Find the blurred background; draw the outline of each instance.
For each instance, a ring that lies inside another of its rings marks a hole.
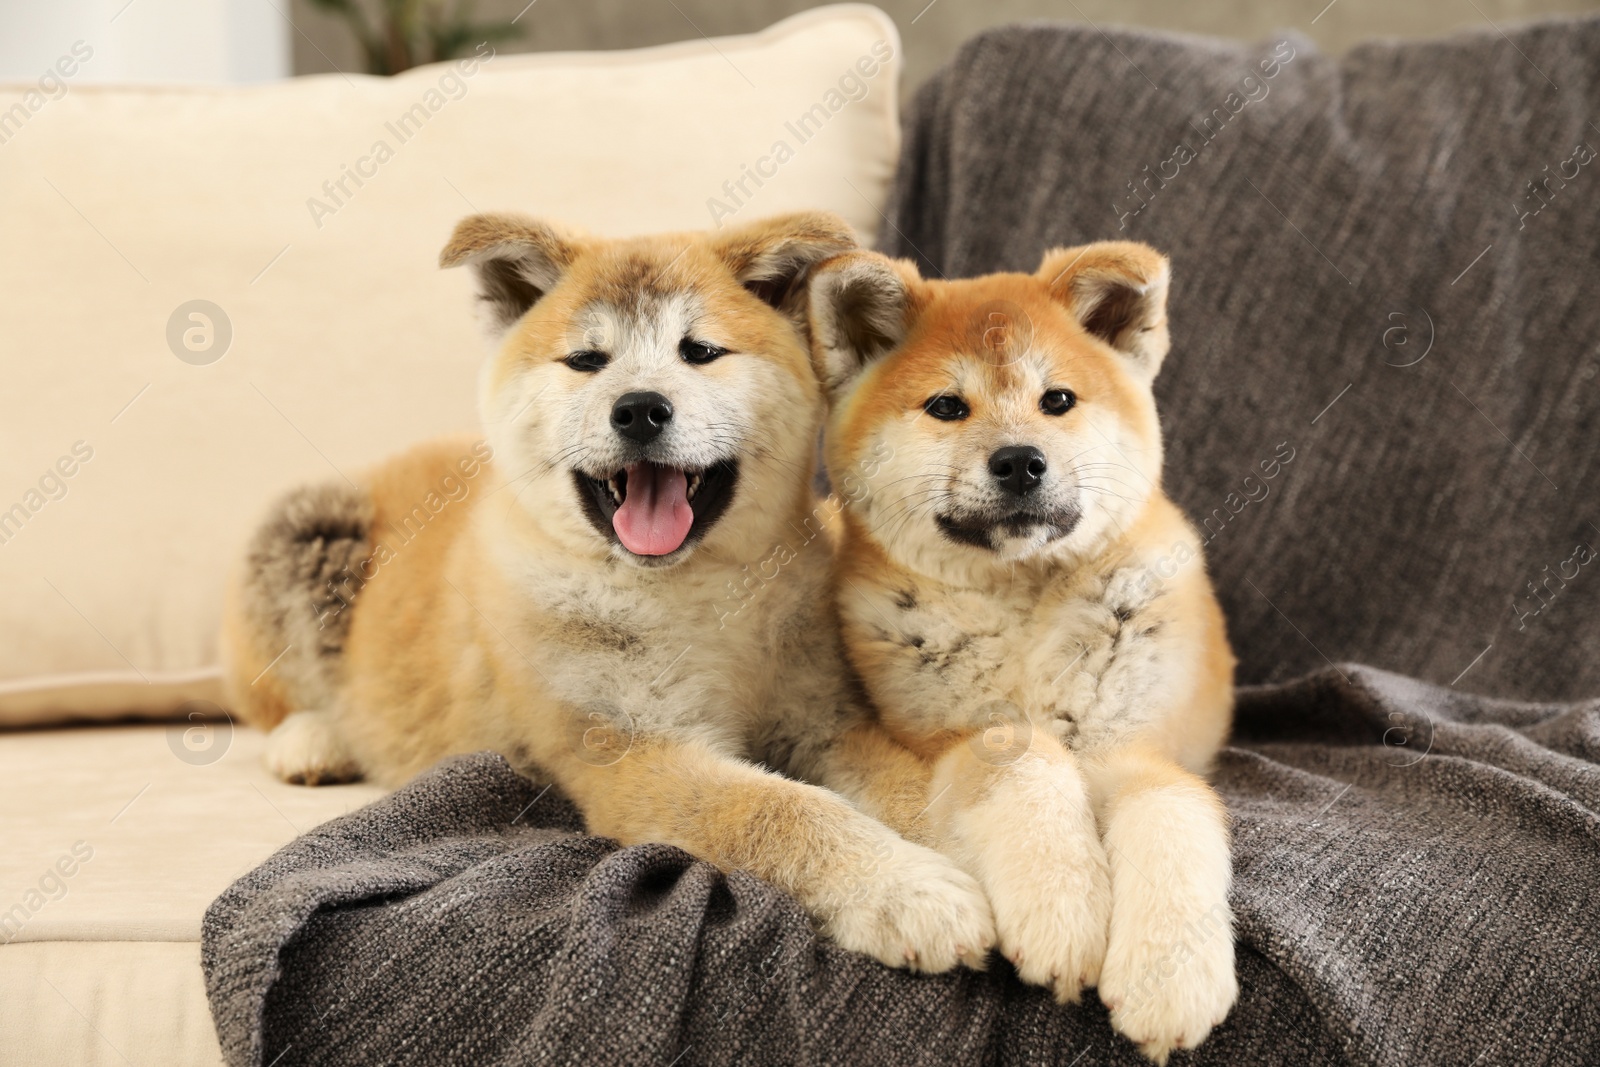
[[[32,81],[62,54],[63,42],[82,40],[94,47],[93,61],[83,64],[83,80],[246,83],[332,71],[392,73],[418,63],[447,58],[490,38],[502,52],[617,49],[754,31],[816,4],[807,0],[322,0],[0,0],[0,81]],[[1051,19],[1256,39],[1282,27],[1297,30],[1335,53],[1366,37],[1412,37],[1600,8],[1597,0],[1255,0],[880,0],[903,34],[907,89],[913,89],[971,35],[989,26],[1016,21]]]

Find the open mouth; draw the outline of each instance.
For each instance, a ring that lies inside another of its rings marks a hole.
[[[596,478],[576,470],[573,475],[589,518],[596,528],[635,556],[656,559],[669,556],[704,536],[728,508],[738,476],[738,464],[726,459],[705,469],[682,469],[641,460],[602,478]]]
[[[1041,514],[1020,511],[1001,516],[958,516],[946,514],[937,515],[935,520],[942,533],[952,541],[991,551],[998,551],[1003,538],[1028,538],[1041,537],[1046,544],[1065,536],[1075,528],[1081,516],[1077,508],[1068,508],[1053,513]]]

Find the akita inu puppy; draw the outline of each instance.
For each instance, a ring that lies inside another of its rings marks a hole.
[[[879,818],[908,825],[924,803],[926,768],[872,725],[853,692],[827,595],[832,553],[822,538],[787,553],[781,577],[730,609],[730,587],[812,514],[813,453],[825,406],[804,335],[804,281],[814,263],[857,244],[846,223],[825,214],[798,214],[717,233],[602,241],[513,214],[466,218],[441,254],[442,265],[471,264],[497,347],[481,378],[481,406],[492,452],[469,441],[437,442],[390,461],[360,479],[292,493],[255,536],[233,591],[225,635],[233,707],[270,734],[266,761],[283,779],[311,784],[359,775],[397,783],[447,754],[493,748],[536,776],[554,780],[581,807],[592,831],[627,843],[668,842],[722,867],[748,870],[791,892],[840,943],[890,964],[934,971],[983,958],[993,940],[991,915],[978,884],[941,854],[899,838]],[[807,783],[836,784],[861,806]]]
[[[1035,275],[1007,274],[956,281],[924,281],[913,265],[865,252],[847,253],[819,267],[811,282],[812,338],[820,372],[834,401],[826,448],[830,472],[859,471],[863,454],[891,457],[858,485],[845,512],[837,589],[847,650],[891,732],[934,764],[929,813],[939,845],[981,881],[994,907],[1000,946],[1025,980],[1052,986],[1063,1001],[1096,983],[1117,1027],[1156,1059],[1201,1041],[1236,1000],[1227,817],[1202,776],[1230,727],[1234,662],[1194,529],[1161,491],[1162,444],[1151,386],[1170,343],[1165,320],[1168,261],[1145,245],[1110,242],[1049,252]]]

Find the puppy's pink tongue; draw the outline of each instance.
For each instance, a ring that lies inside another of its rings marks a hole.
[[[628,466],[625,499],[612,518],[614,529],[625,548],[636,554],[656,556],[672,553],[682,545],[692,525],[694,513],[687,499],[687,476],[681,470],[643,462]]]

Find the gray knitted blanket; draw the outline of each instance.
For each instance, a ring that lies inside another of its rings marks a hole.
[[[915,101],[883,244],[935,276],[1034,267],[1045,246],[1122,235],[1150,241],[1173,255],[1172,350],[1158,388],[1169,445],[1168,489],[1202,525],[1247,682],[1299,681],[1247,689],[1215,779],[1234,816],[1241,1003],[1186,1064],[1600,1064],[1600,703],[1520,704],[1467,693],[1570,702],[1600,693],[1600,508],[1600,300],[1600,173],[1588,144],[1600,147],[1600,21],[1589,20],[1419,45],[1367,45],[1336,63],[1293,36],[1258,48],[1043,25],[978,37]],[[753,877],[723,874],[669,846],[625,848],[587,836],[568,802],[485,754],[448,762],[384,801],[312,831],[232,886],[207,912],[203,951],[208,992],[228,1061],[241,1064],[1140,1064],[1096,1000],[1061,1008],[995,957],[987,971],[924,977],[888,969],[818,939],[795,902]]]
[[[748,874],[725,875],[669,845],[626,848],[585,835],[570,803],[515,773],[500,757],[486,754],[450,760],[385,800],[309,832],[232,886],[206,914],[203,963],[214,1016],[230,1064],[466,1064],[1131,1065],[1143,1063],[1094,998],[1061,1008],[995,954],[987,971],[921,976],[890,969],[819,938],[794,900]],[[1600,705],[1540,706],[1479,699],[1369,669],[1349,667],[1242,694],[1237,744],[1223,753],[1216,781],[1234,816],[1241,1003],[1204,1045],[1175,1064],[1592,1064],[1600,1059]]]

